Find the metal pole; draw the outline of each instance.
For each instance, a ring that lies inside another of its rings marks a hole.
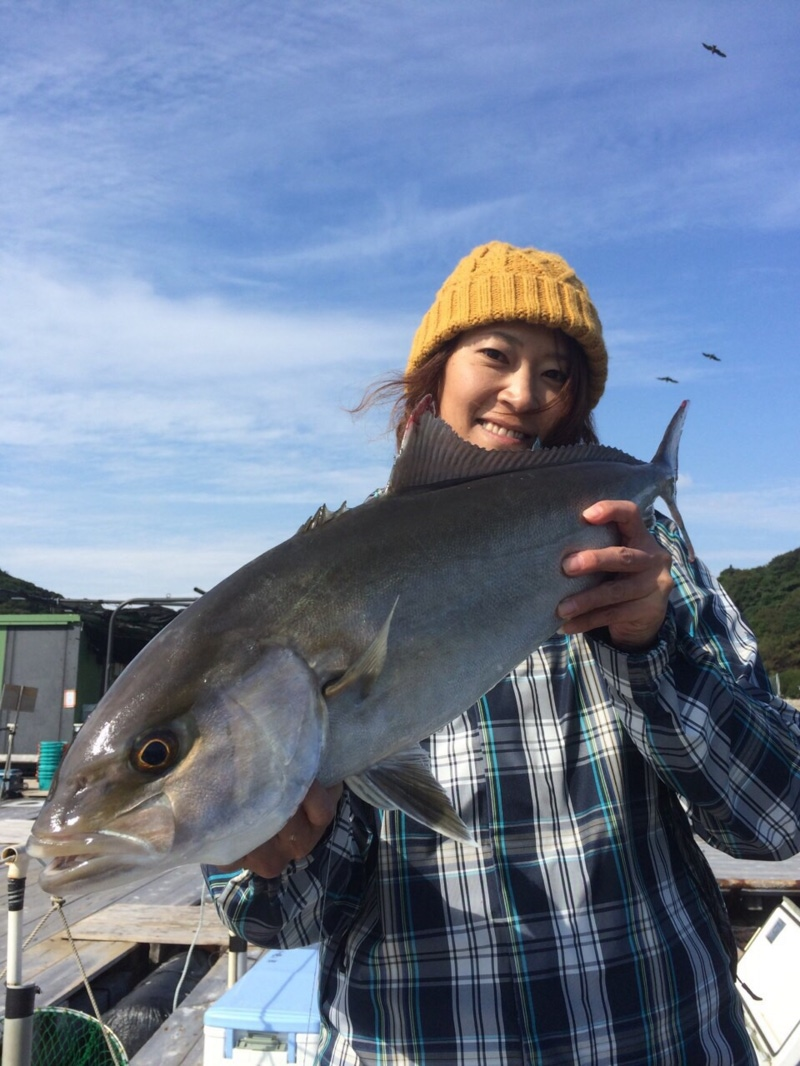
[[[6,1012],[3,1036],[2,1066],[29,1066],[31,1059],[35,994],[40,990],[34,984],[22,984],[23,905],[27,870],[29,861],[26,849],[21,846],[10,846],[3,849],[1,858],[8,866],[8,928],[6,996],[5,1008]]]
[[[174,604],[180,606],[187,606],[195,602],[195,598],[180,598],[176,599],[168,597],[164,598],[152,597],[150,598],[134,598],[119,602],[111,613],[109,620],[102,691],[101,695],[105,694],[109,687],[113,645],[113,629],[118,612],[129,605],[153,605],[168,606]]]
[[[247,941],[240,937],[234,934],[229,934],[228,975],[227,979],[228,987],[231,987],[243,976],[247,969]]]
[[[104,670],[103,685],[101,695],[104,695],[109,686],[110,671],[112,658],[113,636],[113,627],[118,611],[130,601],[124,601],[123,603],[116,606],[110,616],[107,637],[106,653]]]
[[[13,723],[9,721],[3,728],[8,731],[8,740],[5,767],[1,794],[3,798],[9,794],[14,738],[18,722],[20,706],[22,701],[22,686],[20,686],[17,695],[17,704],[16,711]]]
[[[1,794],[4,799],[10,793],[10,780],[14,739],[17,726],[16,720],[13,722],[7,722],[5,726],[0,727],[8,731],[8,740],[4,774]]]

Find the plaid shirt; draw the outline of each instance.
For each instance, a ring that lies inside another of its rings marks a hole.
[[[718,888],[692,834],[737,857],[783,859],[800,851],[800,716],[771,692],[752,635],[719,585],[701,563],[690,564],[673,524],[659,517],[653,534],[673,554],[674,591],[659,645],[647,653],[623,654],[595,636],[553,637],[468,711],[427,741],[434,773],[481,844],[477,851],[445,839],[396,811],[377,812],[345,790],[332,829],[312,854],[275,880],[205,871],[223,921],[252,943],[286,948],[321,941],[319,1063],[433,1066],[513,1066],[532,1063],[721,1066],[755,1063],[732,974],[730,932]]]

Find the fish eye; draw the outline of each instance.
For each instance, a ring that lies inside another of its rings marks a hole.
[[[131,764],[134,769],[148,773],[159,773],[171,767],[177,760],[179,753],[179,745],[177,737],[170,731],[164,730],[148,734],[138,740],[131,753]]]

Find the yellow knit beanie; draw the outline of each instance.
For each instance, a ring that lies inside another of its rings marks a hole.
[[[406,373],[424,363],[447,341],[462,331],[490,322],[517,320],[561,330],[578,342],[586,353],[589,370],[590,406],[595,407],[604,390],[607,373],[607,354],[600,320],[586,288],[565,260],[556,254],[495,241],[477,247],[459,263],[440,289],[433,304],[424,317],[414,337]]]

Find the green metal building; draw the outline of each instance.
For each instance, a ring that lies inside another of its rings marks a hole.
[[[14,753],[36,754],[41,741],[72,740],[74,723],[83,721],[100,698],[103,680],[103,661],[87,636],[81,615],[76,613],[53,613],[49,614],[0,614],[0,682],[4,685],[24,686],[37,689],[35,711],[15,713],[5,710],[3,725],[16,718]]]

